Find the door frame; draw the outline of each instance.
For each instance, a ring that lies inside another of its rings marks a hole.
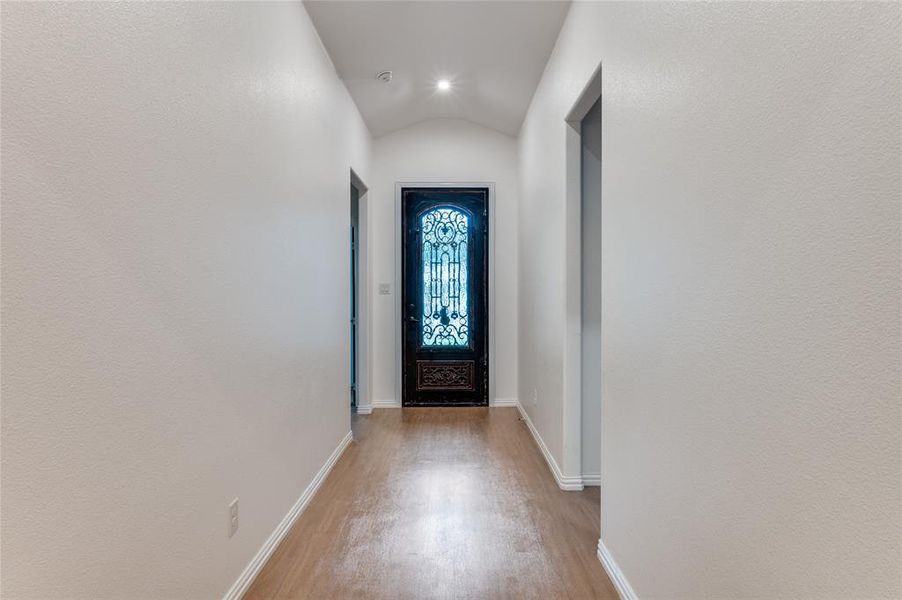
[[[487,304],[488,334],[488,350],[489,356],[488,365],[489,383],[488,398],[490,407],[495,405],[495,289],[495,182],[404,181],[395,183],[395,270],[394,279],[395,311],[395,398],[397,408],[402,406],[403,365],[403,300],[402,295],[403,275],[402,271],[403,237],[402,217],[403,211],[401,192],[403,188],[488,188],[488,300]]]

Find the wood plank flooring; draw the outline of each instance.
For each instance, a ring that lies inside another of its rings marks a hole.
[[[372,415],[353,417],[354,441],[246,594],[247,600],[280,598],[305,599],[563,599],[618,598],[596,555],[599,524],[599,488],[570,493],[559,490],[529,432],[514,408],[416,408],[375,410]]]

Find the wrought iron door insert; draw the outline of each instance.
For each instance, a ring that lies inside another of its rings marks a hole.
[[[403,285],[403,405],[411,406],[488,405],[487,248],[488,188],[403,188]]]

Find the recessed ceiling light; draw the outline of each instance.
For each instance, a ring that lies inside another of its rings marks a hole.
[[[436,88],[440,91],[447,91],[451,88],[451,84],[449,80],[445,79],[439,79],[436,84]]]

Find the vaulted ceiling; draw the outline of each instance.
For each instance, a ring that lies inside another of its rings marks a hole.
[[[560,0],[530,1],[462,1],[458,0],[410,1],[306,0],[305,5],[332,59],[372,133],[376,137],[430,118],[461,118],[512,135],[517,134],[569,7],[569,2]],[[392,82],[385,83],[375,78],[378,73],[386,70],[393,72]],[[442,91],[435,86],[441,78],[450,81],[450,89]]]

